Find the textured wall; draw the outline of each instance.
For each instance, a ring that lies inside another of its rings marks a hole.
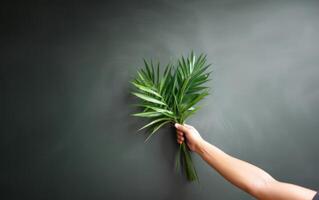
[[[55,3],[45,2],[1,5],[1,36],[1,141],[1,186],[6,192],[2,193],[3,199],[113,199],[251,199],[248,195],[229,184],[197,156],[194,157],[201,185],[188,183],[183,177],[175,173],[173,163],[176,146],[172,130],[168,128],[161,131],[147,143],[143,143],[145,136],[135,133],[144,122],[129,116],[135,109],[129,106],[136,100],[131,97],[129,81],[142,63],[141,57],[159,59],[164,63],[181,55],[187,54],[191,49],[208,54],[208,60],[213,63],[214,70],[213,79],[209,84],[214,93],[203,101],[204,108],[188,122],[196,127],[204,138],[230,154],[260,166],[278,179],[315,189],[319,187],[318,167],[319,115],[319,2],[313,1],[136,1],[82,4],[75,1]]]

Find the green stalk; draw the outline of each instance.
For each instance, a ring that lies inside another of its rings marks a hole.
[[[198,177],[191,157],[190,151],[186,145],[184,140],[184,142],[181,144],[180,144],[181,146],[180,151],[181,149],[181,153],[180,155],[183,163],[184,169],[185,174],[186,172],[187,180],[190,181],[198,181]]]
[[[179,147],[176,158],[176,169],[178,170],[180,165],[182,165],[184,173],[185,173],[188,181],[199,181],[195,167],[193,163],[190,150],[186,144],[186,138],[184,138],[184,142],[181,144],[179,144]],[[184,124],[184,123],[177,122],[177,123]],[[178,119],[177,121],[179,121]]]

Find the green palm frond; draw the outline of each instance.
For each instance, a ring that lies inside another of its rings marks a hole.
[[[152,61],[149,62],[144,59],[144,68],[138,69],[136,78],[132,82],[136,90],[132,94],[139,98],[142,101],[137,106],[142,108],[141,112],[133,114],[133,116],[149,118],[150,122],[141,128],[139,129],[150,128],[150,133],[146,140],[147,140],[163,126],[169,123],[175,123],[177,122],[183,124],[187,118],[195,113],[201,107],[197,107],[197,103],[210,93],[208,91],[209,88],[203,85],[209,80],[209,76],[211,72],[206,72],[211,65],[206,63],[206,55],[201,54],[197,58],[193,52],[192,52],[187,58],[181,57],[178,61],[176,65],[168,64],[164,67],[164,72],[160,74],[160,64],[159,62],[154,65]],[[197,174],[191,159],[191,155],[184,142],[179,149],[177,163],[182,162],[187,177],[189,181],[198,180]]]

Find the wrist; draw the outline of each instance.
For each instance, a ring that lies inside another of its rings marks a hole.
[[[204,152],[205,146],[206,141],[203,139],[199,140],[199,141],[196,146],[195,151],[196,153],[200,155]]]

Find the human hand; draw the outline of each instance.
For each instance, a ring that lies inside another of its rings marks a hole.
[[[180,144],[182,144],[185,140],[186,137],[186,142],[189,148],[193,151],[198,152],[199,148],[203,141],[202,137],[200,135],[196,129],[192,126],[186,124],[182,125],[177,123],[175,125],[177,133],[177,142]]]

